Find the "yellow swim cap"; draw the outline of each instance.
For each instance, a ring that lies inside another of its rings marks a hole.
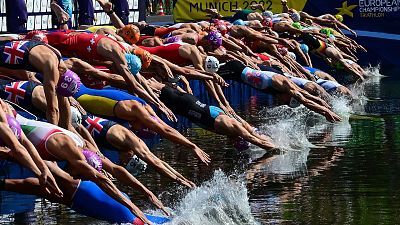
[[[335,17],[338,21],[343,22],[343,16],[338,14],[336,15],[335,16]]]

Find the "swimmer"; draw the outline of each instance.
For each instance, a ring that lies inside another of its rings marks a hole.
[[[107,143],[120,150],[123,157],[122,160],[122,164],[124,165],[128,164],[133,155],[136,155],[151,165],[160,173],[182,184],[191,187],[195,185],[190,181],[177,172],[170,166],[155,156],[148,148],[145,143],[138,138],[130,131],[126,128],[112,121],[101,118],[102,130],[98,132],[94,132],[94,129],[89,131],[97,143]],[[46,110],[47,109],[44,93],[43,86],[32,81],[12,81],[0,80],[0,97],[7,99],[16,104],[32,112],[39,112],[37,114]],[[75,120],[73,124],[76,130],[84,137],[83,127],[78,125],[76,119],[80,116],[72,114]],[[85,127],[90,128],[95,119],[90,119],[86,114],[80,122],[88,126]],[[16,89],[24,91],[25,94],[19,98],[13,98],[12,95]],[[74,99],[68,99],[72,104],[77,107],[85,114],[85,112]],[[76,112],[71,110],[71,112]]]
[[[306,91],[303,90],[291,81],[291,80],[280,74],[268,71],[257,71],[245,66],[245,65],[238,61],[233,60],[231,61],[227,61],[225,65],[221,66],[218,72],[224,79],[228,79],[237,81],[243,83],[247,84],[261,91],[274,90],[279,92],[286,93],[300,102],[305,106],[310,109],[324,116],[328,121],[332,122],[341,121],[340,117],[330,110],[328,104],[320,98],[313,96]]]
[[[79,92],[73,96],[82,106],[87,111],[95,115],[109,117],[127,121],[136,129],[140,129],[141,127],[145,127],[178,144],[185,146],[195,153],[198,158],[207,165],[210,161],[209,155],[207,154],[196,145],[191,142],[177,131],[163,122],[146,102],[139,98],[122,91],[113,89],[104,89],[102,90],[88,89],[83,84]]]
[[[130,53],[120,43],[105,36],[96,34],[78,33],[71,31],[67,31],[65,32],[55,32],[46,34],[50,45],[60,50],[63,55],[68,56],[77,56],[81,59],[91,62],[94,60],[101,61],[112,61],[114,66],[116,67],[116,72],[124,78],[129,87],[129,92],[137,94],[156,106],[159,109],[171,120],[176,120],[172,113],[162,103],[155,95],[150,88],[147,87],[138,73],[141,68],[141,62],[136,56]],[[80,43],[79,45],[75,43]]]
[[[53,202],[62,204],[67,206],[79,213],[86,216],[101,220],[107,221],[111,223],[130,223],[136,225],[144,224],[139,218],[138,218],[126,207],[118,202],[101,190],[98,185],[90,181],[79,180],[75,179],[61,169],[55,164],[47,161],[47,164],[51,172],[54,174],[57,181],[60,185],[64,194],[63,196],[58,196],[51,192],[47,192],[43,191],[42,186],[39,180],[35,178],[15,179],[0,179],[0,190],[10,191],[25,194],[36,195],[47,199]],[[169,218],[147,215],[144,216],[153,224],[162,224],[168,222]]]
[[[1,44],[0,50],[4,55],[8,55],[8,57],[3,57],[0,61],[0,67],[5,67],[13,70],[21,70],[37,72],[41,73],[43,76],[43,85],[46,87],[45,90],[46,99],[48,107],[46,113],[46,117],[49,122],[55,124],[59,124],[60,113],[69,112],[69,108],[67,108],[66,98],[63,96],[70,96],[79,89],[80,81],[74,73],[66,68],[64,63],[61,60],[61,54],[57,50],[42,42],[34,41],[10,41]],[[19,49],[18,51],[23,52],[24,56],[23,58],[14,57],[11,52],[13,48]],[[9,73],[8,76],[13,77],[13,73]]]
[[[275,148],[270,139],[264,136],[259,135],[255,132],[253,127],[250,126],[246,123],[242,124],[235,119],[228,116],[220,108],[202,103],[193,95],[181,92],[158,82],[153,79],[149,80],[151,86],[160,91],[160,99],[175,112],[186,117],[193,122],[205,129],[215,132],[219,134],[231,136],[235,138],[241,137],[245,140],[262,148],[268,150]]]
[[[34,175],[38,178],[44,192],[53,194],[60,197],[64,194],[63,193],[58,186],[52,174],[44,162],[40,157],[37,151],[30,141],[29,141],[21,130],[20,124],[16,121],[9,106],[0,98],[0,145],[0,159],[10,159],[16,161],[27,168],[32,171]]]
[[[148,221],[142,212],[130,200],[123,196],[114,184],[103,174],[99,171],[102,169],[110,173],[121,182],[129,186],[133,187],[146,194],[153,203],[162,210],[164,210],[162,203],[145,187],[128,172],[124,168],[114,164],[106,158],[99,157],[89,165],[90,161],[86,161],[83,148],[87,146],[93,148],[88,142],[84,142],[80,137],[73,133],[57,126],[43,122],[30,120],[17,114],[16,119],[21,125],[23,131],[27,137],[37,149],[40,155],[44,160],[57,161],[67,160],[72,176],[81,177],[90,180],[97,184],[100,188],[116,200],[125,206],[143,221],[148,223]],[[85,151],[91,151],[87,149]]]

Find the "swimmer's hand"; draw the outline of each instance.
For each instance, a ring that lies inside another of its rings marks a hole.
[[[295,49],[296,47],[294,44],[289,41],[285,39],[280,39],[279,41],[285,45],[291,48],[291,49]]]
[[[323,113],[323,114],[328,121],[333,123],[336,122],[340,122],[341,120],[340,116],[339,116],[333,112],[329,110],[325,110]]]
[[[177,122],[178,121],[176,117],[172,111],[162,103],[161,103],[159,107],[159,108],[164,114],[165,115],[166,115],[169,120],[173,122]]]
[[[193,188],[197,186],[192,182],[186,179],[183,179],[179,177],[178,177],[174,180],[179,183],[190,188]]]
[[[48,194],[54,194],[58,197],[62,197],[63,195],[63,193],[58,186],[52,174],[49,170],[45,170],[38,178],[40,184]]]
[[[171,215],[167,210],[162,203],[153,193],[149,193],[149,199],[155,206],[163,211],[165,215],[169,216]]]
[[[213,82],[214,82],[222,86],[223,87],[229,87],[229,84],[225,82],[225,81],[222,77],[217,74],[214,74],[213,77]]]
[[[201,161],[207,165],[211,162],[211,159],[209,155],[202,150],[196,146],[193,150],[194,152]]]

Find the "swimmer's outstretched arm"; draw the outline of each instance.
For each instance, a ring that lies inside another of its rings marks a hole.
[[[67,24],[69,17],[68,13],[67,13],[59,6],[55,0],[52,0],[50,7],[52,11],[54,11],[55,14],[58,20],[59,24],[59,29],[64,30],[68,30],[69,28]]]
[[[160,209],[163,210],[166,215],[170,215],[169,214],[165,208],[160,200],[149,190],[139,181],[134,177],[124,168],[120,166],[116,165],[106,158],[102,159],[103,163],[103,169],[110,173],[118,180],[128,186],[131,187],[145,195],[152,203]]]
[[[55,193],[60,196],[62,196],[62,192],[58,187],[56,182],[54,178],[41,158],[35,148],[27,139],[23,132],[21,132],[21,141],[18,140],[9,127],[7,122],[6,113],[3,109],[7,109],[7,111],[11,112],[11,108],[6,104],[2,101],[0,101],[1,106],[0,113],[0,136],[7,147],[8,147],[12,150],[7,153],[14,159],[21,164],[29,169],[40,179],[41,183],[47,190]]]
[[[97,69],[88,63],[80,59],[76,58],[70,58],[66,60],[65,59],[64,63],[67,67],[69,69],[78,74],[85,74],[89,76],[91,76],[97,79],[108,82],[111,86],[118,87],[118,88],[127,89],[127,84],[125,80],[122,76],[115,74],[108,73]]]
[[[99,3],[103,10],[109,16],[112,23],[115,27],[120,29],[121,28],[125,27],[124,23],[121,20],[115,13],[112,9],[112,3],[107,0],[95,0]]]

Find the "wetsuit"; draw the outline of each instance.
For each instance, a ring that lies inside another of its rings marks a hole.
[[[118,90],[114,89],[104,89],[100,90],[88,88],[81,84],[80,90],[73,96],[82,106],[86,110],[95,115],[110,116],[110,117],[114,116],[114,109],[118,102],[126,100],[130,100],[139,102],[143,106],[147,104],[145,101],[138,97],[132,95],[123,91]]]
[[[38,151],[40,155],[44,160],[48,160],[52,161],[59,160],[49,152],[46,145],[48,140],[55,134],[64,134],[71,138],[78,147],[83,147],[85,142],[81,139],[75,134],[69,131],[55,125],[39,121],[31,120],[25,118],[20,115],[16,115],[16,120],[20,123],[22,130],[26,136],[32,143]]]
[[[230,19],[229,18],[230,22],[234,22],[236,20],[240,19],[244,21],[246,21],[249,19],[247,18],[249,14],[255,12],[252,10],[248,9],[244,9],[239,11],[237,11]]]
[[[321,70],[315,68],[309,67],[303,67],[307,70],[315,77],[316,81],[316,83],[326,90],[329,94],[329,92],[333,92],[337,90],[337,88],[342,86],[342,85],[336,82],[328,80],[321,79],[317,74],[316,76],[316,72],[321,71]]]
[[[2,41],[0,44],[0,67],[5,67],[10,69],[19,70],[27,70],[36,72],[38,71],[29,61],[29,54],[31,50],[35,47],[39,45],[45,45],[45,43],[36,41]]]
[[[104,60],[104,57],[97,52],[97,48],[98,42],[102,39],[106,38],[114,42],[120,46],[124,50],[123,46],[116,41],[106,36],[97,34],[90,33],[68,34],[72,32],[70,31],[64,32],[65,31],[53,32],[46,35],[48,39],[50,45],[54,47],[60,51],[64,56],[75,57],[81,58],[83,60]]]
[[[173,43],[172,44],[168,44],[161,46],[151,47],[147,47],[141,46],[139,47],[145,50],[146,50],[150,53],[158,56],[162,58],[166,59],[171,62],[178,65],[188,65],[192,64],[191,60],[182,57],[179,53],[179,49],[182,45],[183,44]]]
[[[133,215],[131,211],[120,203],[115,200],[103,191],[94,183],[90,181],[81,181],[72,199],[71,208],[81,214],[98,219],[107,221],[113,223],[129,223],[135,225],[143,225],[143,222],[134,215]],[[166,223],[170,221],[170,219],[165,217],[146,215],[148,220],[155,224],[161,224]]]
[[[318,52],[322,54],[324,54],[327,47],[328,47],[326,43],[322,41],[310,34],[306,33],[307,34],[303,34],[299,37],[303,40],[303,42],[309,46],[309,50]]]
[[[5,99],[18,105],[30,111],[38,112],[38,110],[37,109],[33,107],[32,100],[32,95],[33,91],[37,86],[41,86],[42,85],[33,81],[18,81],[0,80],[0,98]]]
[[[91,31],[89,32],[95,33],[100,29],[106,28],[114,31],[115,33],[117,30],[117,28],[113,26],[92,26],[88,28],[87,27],[86,31]]]
[[[218,72],[219,75],[225,79],[229,80],[233,80],[245,83],[259,90],[266,90],[272,88],[272,78],[276,73],[269,71],[263,71],[255,70],[245,66],[244,64],[236,60],[226,62],[226,64],[221,66]]]
[[[171,27],[165,28],[167,27],[157,27],[159,28],[152,26],[145,26],[145,27],[140,30],[140,31],[142,35],[153,36],[163,37],[163,36],[168,34],[172,32],[173,31],[177,30],[178,28]]]
[[[104,145],[108,145],[107,139],[106,137],[108,132],[111,127],[117,124],[116,122],[106,119],[91,115],[82,115],[82,124],[89,132],[96,142]]]
[[[166,86],[161,90],[160,99],[169,108],[174,112],[188,118],[191,121],[206,129],[210,130],[214,130],[215,119],[220,115],[224,115],[223,110],[218,107],[208,105],[201,102],[194,96],[190,94],[184,93],[170,87]]]

